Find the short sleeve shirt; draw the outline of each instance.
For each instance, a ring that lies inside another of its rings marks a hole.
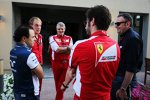
[[[69,63],[71,67],[77,68],[76,75],[76,80],[74,84],[74,89],[76,93],[79,97],[83,97],[85,99],[91,99],[98,100],[98,97],[100,97],[104,95],[110,95],[111,85],[116,73],[120,59],[120,50],[118,44],[113,40],[106,36],[106,32],[104,31],[96,31],[96,32],[92,34],[92,35],[89,39],[78,41],[74,44],[73,49],[72,53],[71,51],[71,56],[70,61]]]
[[[23,44],[17,43],[17,44],[10,52],[10,63],[14,78],[14,92],[19,93],[34,93],[35,85],[34,87],[32,76],[32,69],[36,68],[39,63],[34,53],[32,53],[30,48],[29,48]]]

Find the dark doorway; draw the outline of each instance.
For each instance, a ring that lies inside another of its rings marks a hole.
[[[43,37],[43,46],[44,44],[43,51],[43,58],[44,64],[49,64],[49,55],[47,51],[48,51],[49,41],[49,36],[56,34],[56,26],[57,22],[61,21],[65,23],[66,25],[66,30],[65,34],[70,36],[73,38],[73,42],[77,41],[77,40],[86,38],[85,27],[84,29],[84,24],[83,24],[85,20],[85,12],[87,9],[88,8],[76,7],[59,6],[49,5],[34,4],[22,3],[18,3],[14,2],[12,3],[13,5],[14,21],[15,25],[14,29],[18,26],[22,24],[28,24],[28,20],[32,17],[35,16],[39,17],[42,21],[42,28],[41,33]]]

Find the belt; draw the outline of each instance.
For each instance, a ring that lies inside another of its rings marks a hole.
[[[67,63],[67,60],[63,60],[62,63]]]
[[[14,93],[16,94],[21,96],[21,97],[34,96],[35,96],[34,93]]]
[[[54,60],[54,62],[59,62],[60,64],[60,62],[64,64],[68,62],[70,60],[65,59],[63,60]]]

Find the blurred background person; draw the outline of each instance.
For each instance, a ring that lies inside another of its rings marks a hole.
[[[56,96],[55,100],[63,100],[63,92],[60,88],[65,78],[66,72],[69,65],[69,61],[71,48],[73,46],[73,42],[71,37],[64,34],[66,29],[66,27],[64,23],[62,22],[58,22],[56,26],[57,34],[50,37],[49,42],[51,49],[52,64],[52,68],[54,76],[56,91]]]
[[[38,17],[32,17],[31,19],[30,17],[29,24],[33,29],[35,33],[35,40],[34,44],[32,48],[32,52],[35,53],[36,56],[38,60],[41,65],[43,64],[43,58],[42,54],[43,46],[42,39],[42,35],[40,34],[41,30],[42,22],[40,18]],[[40,90],[41,92],[42,84],[42,79],[40,79]]]

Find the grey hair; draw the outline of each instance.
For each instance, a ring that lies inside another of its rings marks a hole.
[[[66,28],[65,24],[62,22],[58,22],[56,26],[56,28],[58,28],[62,27]]]

